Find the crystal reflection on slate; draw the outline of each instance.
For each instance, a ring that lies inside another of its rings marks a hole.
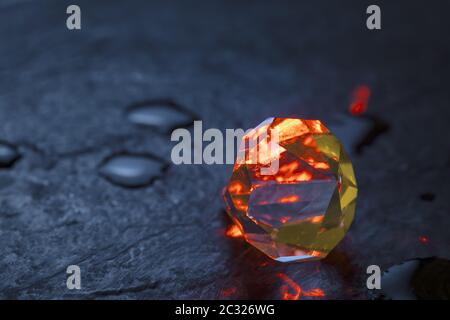
[[[339,115],[334,123],[328,126],[331,132],[337,136],[340,140],[344,147],[348,152],[352,152],[362,137],[370,130],[371,126],[370,121],[365,118],[359,117],[354,117]]]
[[[450,299],[450,260],[432,257],[430,258],[425,258],[409,260],[401,264],[393,266],[384,273],[381,280],[381,288],[383,297],[388,299],[399,300],[407,300],[426,299],[437,300],[442,299],[446,300]]]
[[[178,127],[187,126],[193,123],[194,116],[172,101],[158,100],[154,100],[134,104],[136,105],[131,106],[127,112],[127,119],[132,123],[144,126],[152,127],[164,132],[167,132]]]
[[[118,154],[106,159],[99,169],[101,175],[111,182],[118,185],[126,187],[142,187],[147,185],[154,181],[157,178],[161,176],[166,166],[163,162],[149,155],[135,154],[127,154]]]
[[[20,155],[18,152],[16,147],[8,143],[4,142],[0,142],[0,168],[4,168],[11,167],[14,163],[15,161],[19,159]]]
[[[346,150],[354,154],[361,154],[364,148],[370,145],[382,134],[386,133],[389,129],[389,125],[382,119],[378,117],[366,114],[358,117],[353,117],[341,115],[337,117],[337,121],[329,126],[330,131],[338,137]]]

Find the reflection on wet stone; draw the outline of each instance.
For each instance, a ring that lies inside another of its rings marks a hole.
[[[355,117],[341,115],[338,117],[336,122],[332,123],[328,126],[331,132],[336,135],[344,146],[345,150],[350,153],[362,154],[364,148],[370,145],[382,134],[389,130],[389,125],[379,117],[371,115],[366,115]]]
[[[16,161],[20,158],[20,155],[16,147],[6,142],[1,142],[0,140],[0,168],[8,168],[13,166]]]
[[[154,128],[162,132],[169,132],[174,129],[180,127],[188,126],[192,124],[195,118],[193,114],[176,103],[170,100],[150,100],[137,103],[128,108],[126,116],[129,121],[135,124]]]
[[[337,116],[337,121],[331,123],[328,126],[331,132],[337,136],[343,145],[345,150],[350,153],[352,153],[362,136],[366,134],[370,130],[371,124],[367,119],[360,117],[355,117],[343,115]]]
[[[104,160],[99,169],[99,173],[110,182],[120,186],[134,188],[147,186],[162,175],[167,166],[164,162],[149,154],[133,154],[123,153],[114,155]]]
[[[364,117],[371,122],[371,127],[369,131],[362,137],[360,139],[355,148],[356,154],[362,154],[364,149],[365,148],[373,144],[377,138],[381,135],[389,131],[390,127],[388,123],[380,117],[373,115],[365,115]]]
[[[450,300],[450,260],[432,257],[430,258],[425,258],[409,260],[401,264],[393,266],[384,273],[381,280],[382,288],[382,294],[384,298],[396,300],[406,300],[429,299],[435,300],[440,299]]]

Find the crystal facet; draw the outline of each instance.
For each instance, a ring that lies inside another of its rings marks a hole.
[[[352,165],[339,140],[318,120],[309,120],[286,118],[269,118],[243,137],[240,148],[246,155],[252,147],[258,149],[258,163],[248,161],[248,156],[242,157],[242,151],[237,157],[229,183],[224,190],[224,197],[228,214],[241,230],[246,241],[273,259],[283,262],[315,260],[323,258],[337,245],[347,232],[354,218],[357,193],[357,187]],[[278,171],[270,175],[263,175],[260,169],[268,164],[260,159],[271,158],[275,156],[279,163]],[[266,154],[267,143],[257,138],[263,134],[270,140],[273,132],[277,132],[277,149]],[[253,144],[247,142],[257,139]]]

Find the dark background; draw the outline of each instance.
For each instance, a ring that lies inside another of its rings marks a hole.
[[[385,269],[406,259],[436,255],[449,258],[450,143],[448,138],[450,53],[448,1],[375,1],[382,9],[382,30],[370,31],[366,28],[366,1],[76,1],[82,12],[82,31],[69,31],[66,27],[66,1],[1,1],[0,7],[0,139],[16,146],[21,158],[9,167],[0,169],[0,298],[142,298],[151,299],[280,298],[281,281],[276,274],[285,273],[305,290],[321,288],[329,299],[364,299],[372,296],[365,287],[365,267],[375,263]],[[242,241],[223,236],[228,223],[220,193],[231,172],[231,166],[170,166],[153,184],[132,189],[114,185],[97,173],[102,160],[118,152],[150,153],[170,161],[170,134],[129,123],[124,113],[130,105],[151,99],[169,99],[199,116],[206,128],[250,128],[269,116],[291,116],[320,119],[332,125],[338,116],[347,113],[351,93],[360,83],[369,86],[372,92],[367,114],[378,118],[388,130],[358,153],[350,151],[359,184],[357,215],[348,235],[328,257],[320,262],[287,265],[275,263]],[[74,264],[82,267],[82,291],[66,289],[66,266]]]

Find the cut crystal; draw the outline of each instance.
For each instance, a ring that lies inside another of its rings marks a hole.
[[[347,232],[354,217],[357,192],[356,180],[351,162],[338,139],[318,120],[309,120],[286,118],[269,118],[244,136],[240,148],[240,152],[234,166],[232,176],[224,192],[224,197],[228,214],[241,231],[246,241],[273,259],[283,262],[316,260],[323,258],[337,245]],[[262,175],[261,168],[267,166],[267,161],[249,161],[246,152],[256,148],[258,152],[258,159],[273,159],[273,149],[268,152],[267,142],[270,138],[276,132],[278,145],[275,149],[275,156],[278,161],[278,170],[270,175]],[[266,135],[267,140],[260,140],[261,135]]]

